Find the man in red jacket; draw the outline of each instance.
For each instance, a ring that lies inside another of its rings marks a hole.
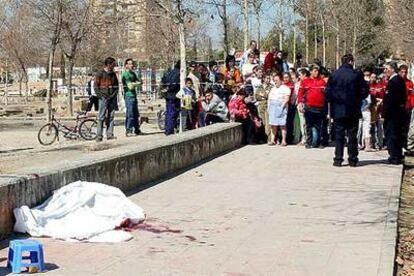
[[[414,86],[412,81],[407,77],[408,73],[408,66],[406,65],[401,65],[399,68],[399,75],[404,79],[406,87],[407,93],[407,99],[405,109],[406,107],[406,114],[403,129],[403,145],[405,149],[407,145],[407,137],[410,125],[411,120],[411,116],[412,110],[414,106],[414,95],[413,90]]]
[[[307,137],[306,148],[316,148],[321,146],[321,132],[323,119],[326,115],[325,108],[325,99],[324,90],[326,86],[326,82],[320,77],[320,68],[316,65],[312,65],[310,68],[311,75],[310,78],[304,79],[301,83],[298,95],[299,111],[305,115]]]

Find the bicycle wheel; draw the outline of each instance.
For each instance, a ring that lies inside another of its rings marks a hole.
[[[165,126],[166,114],[165,109],[164,111],[163,109],[159,111],[157,115],[158,126],[160,130],[165,130]]]
[[[92,140],[96,139],[97,133],[97,121],[93,119],[85,119],[79,126],[79,135],[85,140]]]
[[[58,136],[58,128],[52,123],[48,123],[43,126],[40,129],[38,133],[38,139],[39,143],[45,146],[53,144],[56,140]]]

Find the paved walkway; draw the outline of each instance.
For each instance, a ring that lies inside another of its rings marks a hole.
[[[287,147],[249,146],[230,153],[130,196],[132,200],[145,209],[148,216],[147,224],[133,232],[135,238],[130,242],[112,245],[100,244],[70,243],[44,239],[46,259],[50,270],[46,275],[290,275],[353,275],[392,275],[396,232],[396,221],[401,172],[401,167],[393,167],[380,162],[385,158],[384,153],[361,153],[362,166],[357,168],[344,167],[335,169],[331,164],[332,149],[316,150],[307,150],[301,147]],[[0,275],[5,274],[6,248],[0,251]]]

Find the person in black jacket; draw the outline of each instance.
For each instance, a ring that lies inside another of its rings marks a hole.
[[[397,73],[398,70],[396,62],[390,62],[385,65],[384,73],[388,76],[389,80],[386,89],[383,102],[384,124],[386,135],[386,139],[389,156],[388,163],[398,165],[402,163],[403,153],[402,155],[405,108],[407,97],[405,81]]]
[[[333,166],[342,166],[344,152],[345,138],[345,131],[348,136],[348,157],[349,165],[353,167],[357,166],[358,160],[358,149],[357,136],[359,121],[362,115],[361,110],[362,100],[368,96],[369,92],[369,87],[363,77],[362,73],[353,69],[354,59],[350,53],[342,57],[342,66],[332,74],[328,81],[326,91],[326,98],[330,105],[330,116],[334,119],[335,139],[335,154]]]
[[[165,95],[166,103],[165,131],[165,134],[168,135],[174,134],[176,126],[180,108],[180,100],[175,96],[180,89],[180,62],[177,62],[174,67],[174,69],[167,73],[167,74],[162,80],[163,85],[165,85],[167,90]]]
[[[104,69],[97,73],[95,77],[94,89],[96,94],[99,98],[99,108],[97,120],[97,132],[96,141],[101,143],[103,135],[103,128],[104,122],[106,125],[106,132],[107,140],[112,140],[117,138],[114,135],[114,121],[115,113],[118,109],[118,100],[119,84],[117,76],[114,70],[116,63],[114,58],[109,57],[104,60]]]

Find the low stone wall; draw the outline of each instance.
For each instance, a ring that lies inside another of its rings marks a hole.
[[[49,171],[44,171],[39,175],[33,175],[29,177],[22,175],[8,176],[0,175],[0,238],[11,234],[14,223],[13,209],[22,205],[35,206],[41,203],[49,197],[54,190],[75,181],[79,180],[104,183],[117,187],[125,191],[131,190],[143,184],[156,180],[225,152],[240,147],[242,139],[242,129],[240,125],[235,123],[218,124],[172,136],[159,138],[152,146],[133,146],[129,152],[120,154],[114,149],[114,154],[104,160],[94,160],[87,156],[80,157],[81,161],[72,167],[53,168]]]

